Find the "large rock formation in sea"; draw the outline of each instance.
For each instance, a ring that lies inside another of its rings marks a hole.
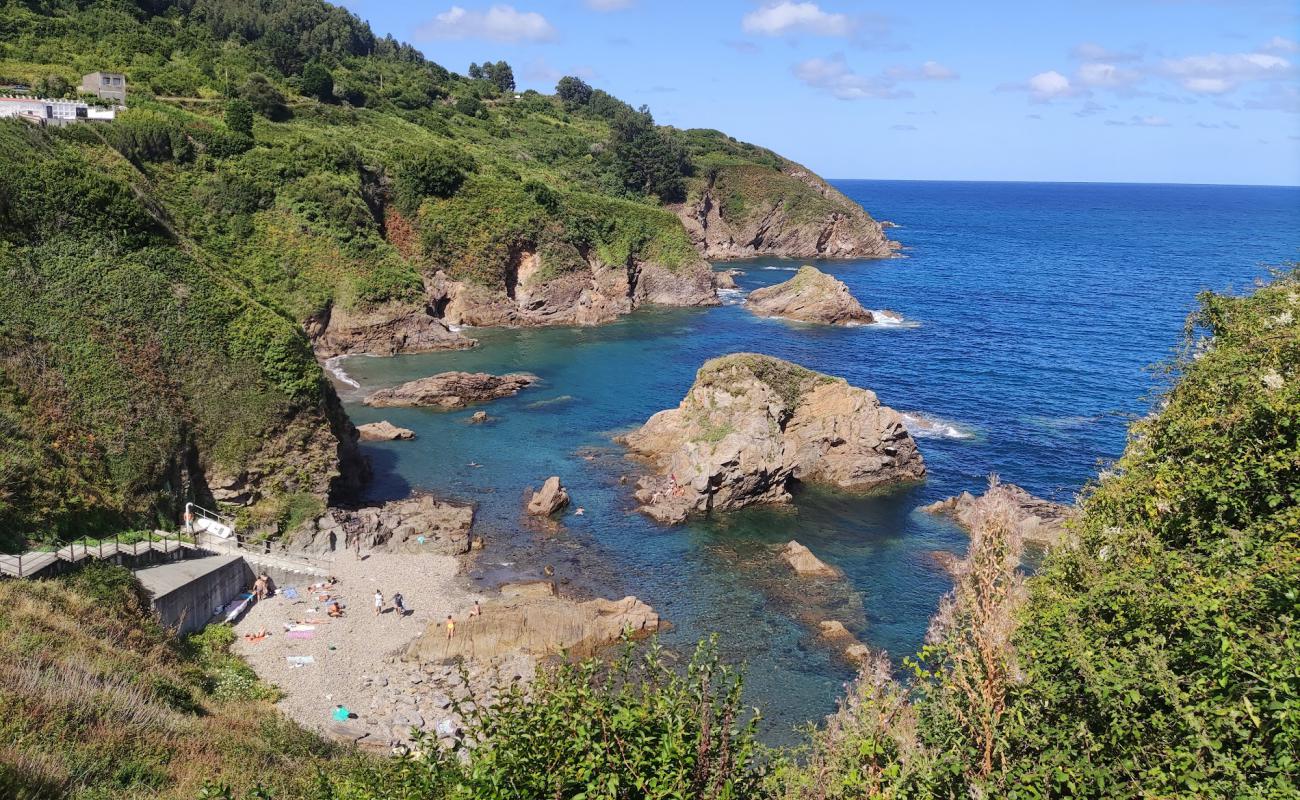
[[[886,258],[899,246],[886,238],[881,225],[854,202],[803,166],[782,159],[780,169],[757,165],[726,166],[713,170],[701,184],[693,188],[687,201],[673,208],[704,258],[715,260],[747,258],[764,254],[794,258]]]
[[[617,641],[625,634],[635,639],[648,636],[660,630],[661,620],[653,608],[631,595],[620,600],[597,599],[580,602],[558,596],[549,581],[503,585],[500,596],[482,604],[482,615],[458,621],[454,638],[447,638],[444,625],[435,619],[423,634],[408,647],[405,659],[425,663],[445,663],[466,659],[483,662],[520,654],[539,659],[565,652],[572,657],[586,657]]]
[[[754,290],[746,298],[745,307],[757,315],[826,324],[871,323],[874,318],[849,291],[844,283],[810,265],[805,265],[789,280],[775,285]]]
[[[817,483],[848,490],[862,490],[925,477],[923,459],[897,411],[881,405],[873,392],[770,356],[741,352],[708,361],[698,370],[695,382],[678,408],[662,411],[620,440],[635,454],[645,458],[654,471],[639,481],[636,495],[642,511],[663,522],[679,522],[692,513],[734,509],[757,503],[788,503],[794,482]]]
[[[568,505],[570,499],[558,476],[550,476],[543,484],[540,490],[532,493],[527,505],[527,510],[530,515],[545,517],[553,514]]]
[[[289,545],[293,549],[308,553],[327,553],[344,551],[352,546],[359,536],[362,550],[449,555],[463,554],[470,550],[474,510],[472,506],[438,500],[427,494],[378,505],[353,508],[332,508],[294,533]]]
[[[1074,507],[1038,498],[1015,484],[1002,483],[993,477],[985,494],[977,496],[967,492],[921,507],[922,512],[949,515],[968,530],[987,510],[998,504],[1011,509],[1018,532],[1023,539],[1047,546],[1056,544],[1064,534],[1066,522],[1074,515]]]
[[[448,409],[464,407],[473,403],[484,402],[516,394],[539,379],[535,375],[524,373],[512,373],[500,376],[483,373],[447,372],[405,383],[395,387],[380,390],[367,396],[363,402],[371,407],[391,407],[434,406]]]
[[[386,420],[364,424],[357,427],[361,440],[366,441],[382,441],[409,440],[415,438],[415,432],[409,429],[396,426]]]

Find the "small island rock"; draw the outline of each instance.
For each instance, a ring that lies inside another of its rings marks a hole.
[[[550,516],[567,505],[570,499],[558,476],[551,476],[543,484],[540,490],[533,493],[527,505],[528,513],[537,516]]]
[[[375,407],[434,406],[444,408],[460,408],[474,403],[488,401],[516,394],[521,390],[537,381],[538,377],[525,373],[514,373],[498,376],[484,373],[447,372],[405,383],[399,386],[378,391],[365,398],[364,404]]]
[[[472,424],[482,424],[488,422],[489,417],[486,411],[479,410],[473,413],[469,421]]]
[[[362,441],[380,441],[409,440],[415,438],[415,434],[412,430],[396,426],[385,420],[356,426]]]
[[[756,503],[788,503],[792,482],[798,481],[857,491],[923,478],[926,470],[920,453],[897,411],[881,405],[873,392],[770,356],[742,353],[709,360],[698,370],[695,383],[677,408],[656,413],[641,428],[619,438],[634,454],[648,459],[655,472],[638,480],[637,496],[643,512],[665,523],[678,523],[693,513],[735,509]]]
[[[752,291],[745,301],[746,308],[758,315],[825,324],[871,323],[875,318],[851,294],[844,283],[806,264],[789,281]]]
[[[734,278],[736,274],[741,274],[740,270],[734,269],[727,269],[715,273],[714,277],[715,287],[718,289],[729,289],[733,290],[738,288],[737,284]]]
[[[835,578],[842,574],[839,570],[818,559],[808,548],[795,540],[791,540],[780,552],[781,558],[799,575],[803,577]]]

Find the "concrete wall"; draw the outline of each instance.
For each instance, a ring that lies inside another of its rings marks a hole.
[[[255,578],[253,570],[241,556],[223,555],[188,559],[139,571],[135,574],[153,595],[153,606],[164,625],[182,634],[198,631],[211,621],[213,610],[224,605],[241,593],[250,589]]]

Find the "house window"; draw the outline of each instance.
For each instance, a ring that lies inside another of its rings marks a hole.
[[[117,77],[113,78],[113,84],[119,87],[122,83],[122,79],[120,77]]]
[[[111,85],[111,78],[108,76],[103,76],[102,81],[104,86],[105,85]]]

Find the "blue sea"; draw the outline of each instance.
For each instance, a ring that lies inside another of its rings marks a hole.
[[[478,530],[490,540],[473,575],[486,584],[537,576],[551,565],[564,591],[581,596],[634,594],[652,604],[674,626],[661,639],[685,657],[698,639],[715,635],[724,658],[746,667],[748,701],[762,710],[764,736],[775,743],[832,710],[853,672],[815,633],[818,620],[839,619],[863,640],[900,660],[918,649],[935,606],[950,584],[934,553],[964,551],[966,536],[951,523],[916,511],[919,506],[964,490],[979,491],[993,472],[1040,495],[1068,502],[1124,446],[1127,424],[1146,412],[1163,383],[1156,366],[1174,355],[1199,291],[1247,291],[1274,266],[1300,257],[1300,189],[1215,186],[850,181],[835,184],[879,219],[897,224],[887,233],[904,245],[900,259],[817,263],[845,283],[867,308],[897,312],[901,324],[829,329],[756,318],[739,306],[740,294],[711,309],[645,309],[607,327],[466,331],[482,342],[472,351],[382,358],[350,357],[341,366],[362,388],[340,385],[349,412],[358,424],[383,419],[418,431],[416,441],[365,445],[376,466],[375,500],[403,496],[415,488],[478,504]],[[680,402],[703,360],[739,350],[772,354],[875,390],[883,402],[916,419],[930,478],[922,485],[867,498],[806,491],[790,509],[753,509],[666,529],[631,511],[632,465],[611,437]],[[373,389],[451,369],[536,373],[542,384],[486,407],[492,423],[467,425],[470,412],[366,408],[359,399]],[[776,559],[776,548],[794,537],[845,572],[845,583],[807,588]],[[521,514],[526,491],[560,474],[575,502],[554,528],[530,522]],[[800,262],[758,259],[717,266],[739,268],[741,292],[787,280]]]

